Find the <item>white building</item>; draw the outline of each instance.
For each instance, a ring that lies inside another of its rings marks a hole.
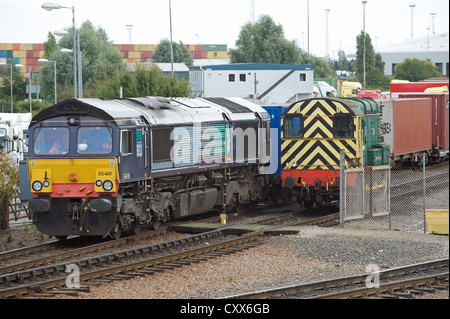
[[[256,99],[261,100],[263,104],[282,104],[302,99],[313,97],[314,81],[313,65],[272,64],[266,63],[244,63],[242,64],[230,64],[202,66],[195,69],[191,68],[190,79],[193,95],[201,95],[205,97],[239,97],[249,99]]]
[[[430,59],[435,66],[437,66],[442,75],[449,76],[449,32],[446,32],[423,38],[419,38],[412,40],[383,47],[376,50],[378,52],[382,55],[382,58],[385,63],[385,75],[393,75],[395,72],[395,66],[398,64],[403,62],[406,58],[423,60]]]

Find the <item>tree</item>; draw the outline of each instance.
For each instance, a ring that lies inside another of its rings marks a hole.
[[[138,66],[133,75],[124,72],[109,81],[105,81],[96,89],[96,96],[103,98],[118,98],[119,96],[120,87],[123,87],[123,97],[151,96],[178,97],[186,97],[190,96],[190,88],[189,81],[186,79],[179,81],[175,75],[171,77],[165,76],[161,70],[155,65],[148,69],[142,66]]]
[[[8,155],[0,153],[0,213],[0,230],[4,230],[9,228],[9,197],[14,193],[19,177],[19,169],[14,163],[11,157]]]
[[[28,83],[28,79],[26,82],[22,74],[18,68],[14,67],[14,63],[13,58],[7,58],[6,64],[12,64],[13,66],[12,70],[13,74],[13,101],[21,101],[29,97],[26,92],[26,86]],[[11,88],[10,69],[10,65],[0,65],[0,76],[4,77],[3,80],[3,86],[0,86],[0,104],[5,107],[5,111],[10,112],[11,96]],[[14,107],[15,112],[17,112],[15,102]]]
[[[338,53],[338,59],[335,66],[336,70],[339,70],[348,71],[349,65],[349,61],[347,60],[345,52],[343,50],[339,50]]]
[[[353,66],[355,67],[356,77],[357,81],[363,82],[364,78],[364,70],[363,66],[364,58],[364,50],[365,52],[365,60],[366,82],[366,88],[380,89],[383,90],[389,88],[389,80],[384,74],[384,67],[385,63],[382,59],[381,54],[375,52],[371,40],[370,35],[366,33],[365,36],[365,51],[364,48],[364,34],[362,30],[361,33],[356,37],[357,45],[356,59]]]
[[[103,28],[99,27],[95,28],[89,20],[83,23],[76,31],[80,36],[80,44],[82,55],[82,69],[83,97],[95,97],[94,93],[97,86],[103,81],[113,78],[124,69],[122,62],[122,56],[118,50],[112,44]],[[53,44],[51,35],[47,41],[46,54],[48,54],[50,60],[56,61],[57,67],[57,78],[58,100],[61,100],[73,97],[73,55],[59,52],[61,48],[72,48],[73,38],[72,33],[71,27],[66,34],[58,41],[56,48]],[[41,73],[39,81],[41,86],[41,95],[46,99],[52,101],[54,97],[54,63],[45,63],[41,68]]]
[[[230,63],[269,63],[294,64],[298,62],[299,56],[299,50],[295,42],[287,40],[284,35],[284,31],[282,25],[276,25],[272,18],[267,15],[262,15],[256,23],[246,23],[241,29],[238,40],[236,42],[236,49],[229,49]]]
[[[411,59],[407,58],[401,63],[396,65],[395,72],[395,78],[415,82],[423,80],[429,78],[437,77],[441,77],[441,73],[439,72],[437,67],[433,65],[432,61],[430,59],[424,60],[420,60],[416,58]]]
[[[173,49],[173,59],[174,63],[183,63],[189,66],[193,66],[193,60],[190,52],[186,46],[180,41],[180,43],[172,43]],[[167,39],[163,39],[156,48],[152,57],[152,61],[156,63],[171,63],[171,58],[170,41]]]

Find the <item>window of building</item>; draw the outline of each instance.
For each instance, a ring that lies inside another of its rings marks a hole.
[[[246,74],[239,74],[239,81],[242,82],[246,82],[247,77]]]
[[[299,76],[299,81],[306,81],[306,73],[300,73]]]
[[[231,82],[236,82],[236,75],[234,74],[229,74],[228,77],[228,81]]]

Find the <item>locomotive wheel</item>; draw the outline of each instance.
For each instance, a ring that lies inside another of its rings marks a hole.
[[[132,232],[135,236],[136,235],[140,234],[142,229],[142,225],[138,223],[134,222],[132,225]]]
[[[160,227],[161,223],[161,221],[155,218],[156,219],[152,219],[152,223],[151,221],[153,229],[156,230]]]

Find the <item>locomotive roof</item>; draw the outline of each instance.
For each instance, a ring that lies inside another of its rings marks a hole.
[[[85,98],[65,100],[42,111],[33,118],[31,125],[58,116],[90,116],[100,118],[106,121],[113,121],[120,125],[127,125],[131,123],[138,123],[145,121],[153,125],[163,125],[223,121],[224,115],[232,121],[239,120],[255,120],[257,113],[261,118],[269,119],[268,114],[263,108],[256,104],[241,98],[174,98],[152,97],[147,96],[134,98],[116,99]]]

